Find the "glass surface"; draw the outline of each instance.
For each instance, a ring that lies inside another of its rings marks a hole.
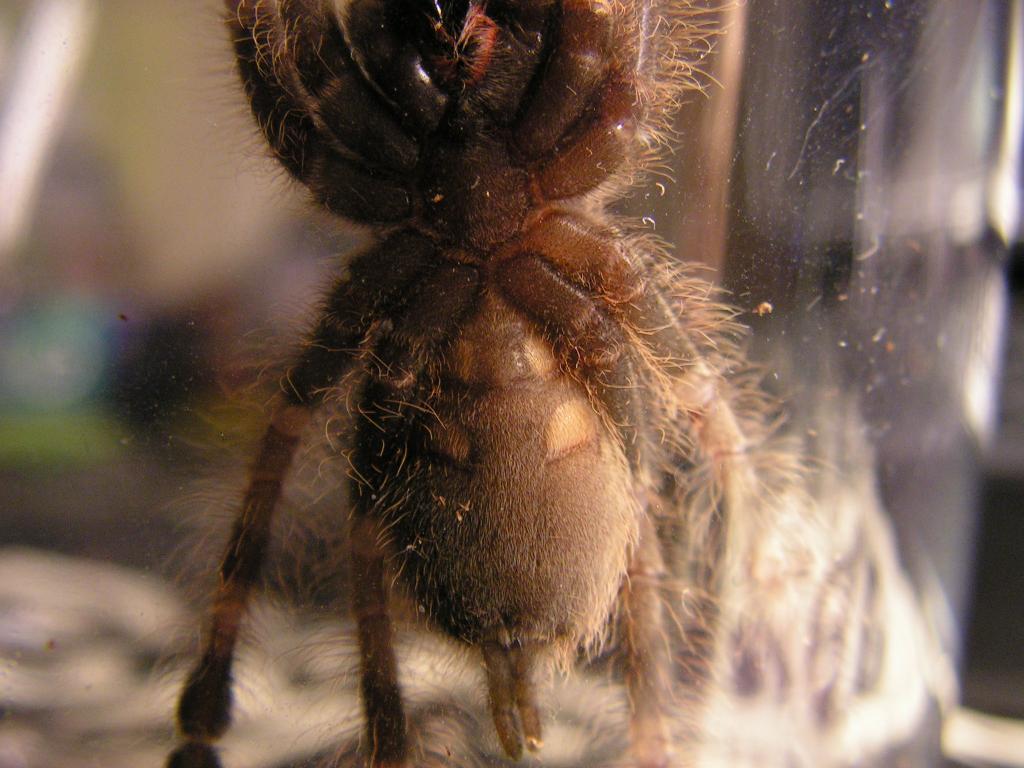
[[[173,709],[182,677],[196,652],[201,613],[276,374],[303,331],[323,283],[359,237],[314,211],[271,164],[246,112],[216,8],[115,0],[42,0],[0,6],[0,545],[0,766],[158,765],[174,744]],[[915,596],[905,621],[935,653],[914,680],[927,702],[868,711],[851,751],[873,742],[867,765],[939,765],[940,716],[955,706],[961,630],[969,605],[980,461],[992,434],[1007,295],[1004,276],[1007,252],[1020,238],[1022,14],[1020,0],[754,0],[718,10],[723,31],[702,64],[708,86],[681,106],[670,170],[621,206],[727,291],[769,392],[782,404],[787,430],[805,442],[814,477],[842,479],[807,487],[818,503],[840,505],[887,542],[889,520],[898,564]],[[239,721],[224,740],[227,766],[290,765],[358,738],[354,634],[343,616],[347,587],[330,532],[307,522],[338,514],[345,471],[338,445],[315,443],[290,491],[274,573],[277,591],[256,609],[239,664]],[[398,647],[427,739],[462,734],[498,764],[477,660],[430,633],[409,631]],[[600,765],[625,743],[624,695],[611,663],[565,679],[555,674],[545,702],[551,722],[543,765]],[[725,725],[707,737],[700,766],[782,764],[786,707],[737,716],[724,685],[706,697]],[[791,765],[841,765],[831,745],[801,744]]]

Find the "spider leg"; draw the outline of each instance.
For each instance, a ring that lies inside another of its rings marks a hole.
[[[635,767],[640,768],[664,768],[668,763],[672,745],[668,714],[671,662],[670,646],[666,630],[663,584],[666,574],[656,529],[650,514],[641,517],[640,539],[634,552],[623,588],[622,631],[626,685],[631,707],[631,741]]]
[[[584,287],[572,284],[551,264],[539,256],[528,252],[518,254],[501,262],[498,267],[497,281],[501,290],[512,303],[540,323],[561,348],[567,365],[578,372],[599,402],[621,438],[626,455],[634,469],[640,468],[640,448],[638,439],[643,421],[642,405],[633,361],[627,350],[624,336],[608,314]]]
[[[202,657],[187,679],[178,704],[178,724],[186,742],[169,757],[168,768],[199,768],[220,765],[211,744],[225,732],[231,719],[231,668],[241,623],[265,557],[275,508],[302,432],[325,389],[354,367],[376,320],[420,271],[432,252],[423,239],[400,232],[363,253],[351,265],[349,277],[334,286],[307,347],[286,378],[288,382],[265,433],[250,474],[249,483],[224,554]]]
[[[284,385],[284,395],[289,403],[300,404],[315,401],[350,368],[354,359],[367,357],[376,342],[370,339],[383,319],[408,310],[402,308],[407,302],[408,288],[423,282],[430,273],[436,247],[428,239],[409,230],[400,230],[357,256],[348,268],[348,274],[330,291],[319,312],[319,319],[295,366],[288,372]]]
[[[290,463],[301,432],[310,415],[302,407],[286,405],[277,410],[265,434],[252,471],[240,514],[236,519],[220,571],[220,581],[214,600],[204,654],[188,679],[178,704],[178,724],[187,742],[172,754],[168,763],[169,768],[197,768],[220,765],[210,743],[222,735],[230,723],[231,695],[231,668],[240,625],[251,590],[258,578],[268,540],[273,511],[279,497],[283,478]]]
[[[294,178],[308,186],[315,197],[331,211],[358,222],[396,222],[411,213],[411,196],[401,177],[414,167],[420,154],[417,142],[399,122],[390,104],[366,82],[362,72],[352,62],[352,55],[334,14],[324,3],[310,1],[226,0],[227,23],[234,44],[238,68],[255,118],[275,155]]]
[[[531,167],[531,182],[535,197],[540,201],[561,200],[578,196],[595,189],[615,176],[626,163],[633,149],[637,117],[633,83],[626,75],[612,74],[602,86],[590,111],[567,134],[563,144],[559,144],[551,154]]]
[[[621,10],[612,10],[585,0],[565,0],[560,5],[557,38],[513,132],[513,149],[531,171],[533,194],[539,200],[557,200],[573,197],[594,189],[614,175],[629,157],[641,108],[636,95],[637,86],[627,59],[630,55],[616,27],[624,21],[616,16]]]
[[[598,12],[588,0],[564,0],[560,4],[560,17],[557,29],[557,39],[514,132],[514,145],[524,159],[538,159],[553,152],[558,141],[586,110],[605,76],[612,50],[612,29],[608,14]]]
[[[360,688],[366,721],[370,768],[395,768],[408,764],[407,726],[398,678],[389,608],[386,558],[391,553],[375,506],[383,491],[375,484],[388,482],[373,469],[376,462],[396,449],[385,421],[374,419],[378,412],[393,420],[399,403],[407,399],[410,391],[420,380],[428,361],[434,356],[433,348],[452,331],[474,304],[479,292],[479,276],[475,268],[459,264],[440,264],[419,276],[389,329],[375,346],[368,382],[360,408],[363,418],[358,427],[353,462],[362,481],[352,486],[353,512],[350,541],[353,600],[360,652]]]
[[[356,620],[360,653],[360,690],[366,718],[366,729],[369,745],[369,765],[373,768],[396,768],[406,764],[407,746],[406,724],[402,696],[398,681],[385,574],[384,554],[377,527],[365,514],[357,513],[351,524],[350,550],[353,585],[353,607]]]
[[[410,13],[398,3],[381,0],[351,0],[340,13],[341,21],[352,56],[366,79],[400,116],[403,122],[422,132],[429,132],[438,125],[449,103],[449,96],[434,82],[423,52],[415,43],[417,35],[409,30],[412,24],[428,24],[431,20],[425,13]]]
[[[375,351],[375,365],[370,366],[370,374],[385,386],[374,397],[380,401],[401,398],[416,381],[426,362],[430,350],[445,337],[472,306],[479,293],[480,277],[476,267],[455,263],[445,263],[421,275],[413,293],[407,297],[398,317],[392,322],[390,330],[382,338]]]

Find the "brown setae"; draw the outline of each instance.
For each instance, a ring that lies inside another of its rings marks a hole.
[[[714,34],[714,13],[695,3],[636,0],[234,0],[226,13],[241,80],[257,122],[278,161],[329,211],[374,232],[326,297],[307,342],[285,377],[223,560],[201,659],[188,679],[177,710],[183,743],[168,761],[173,768],[218,766],[214,745],[231,721],[231,665],[241,623],[265,558],[274,512],[293,454],[314,409],[344,386],[354,406],[349,561],[360,651],[366,758],[374,768],[409,766],[412,754],[392,637],[389,591],[399,589],[422,605],[429,625],[478,650],[484,665],[492,717],[502,748],[513,759],[542,748],[543,715],[536,672],[543,663],[569,665],[598,651],[614,656],[630,701],[631,763],[638,768],[668,766],[677,750],[669,717],[677,695],[698,702],[711,658],[705,644],[714,622],[713,600],[698,600],[679,654],[665,638],[682,624],[665,596],[682,580],[693,595],[712,594],[723,517],[761,487],[747,453],[769,433],[769,415],[735,348],[736,328],[712,289],[674,264],[662,246],[610,211],[612,204],[640,182],[665,145],[672,108],[684,91],[699,87],[694,73]]]

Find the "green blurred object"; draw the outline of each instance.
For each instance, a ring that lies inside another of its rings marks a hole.
[[[65,464],[98,465],[112,460],[122,448],[124,430],[115,419],[98,408],[90,407],[67,410],[35,413],[0,411],[0,465],[12,466]]]

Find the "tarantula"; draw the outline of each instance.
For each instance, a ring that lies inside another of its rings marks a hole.
[[[563,665],[601,650],[616,657],[628,692],[632,763],[641,768],[667,765],[680,748],[672,720],[680,680],[696,702],[710,673],[716,588],[737,572],[760,528],[729,526],[730,514],[761,514],[778,478],[799,470],[799,457],[783,455],[770,474],[754,459],[770,432],[770,415],[734,344],[735,327],[711,288],[676,268],[659,244],[608,210],[657,158],[680,93],[699,86],[695,70],[715,33],[713,13],[695,3],[634,0],[229,0],[227,17],[241,78],[257,122],[277,159],[330,212],[375,232],[327,295],[305,346],[286,375],[224,557],[202,657],[185,684],[177,713],[184,742],[168,761],[175,768],[220,765],[213,744],[229,725],[232,662],[240,625],[266,553],[275,505],[301,433],[319,403],[353,393],[350,559],[369,765],[407,766],[411,753],[392,637],[388,595],[392,584],[419,604],[429,624],[481,653],[493,721],[503,749],[512,759],[541,748],[543,723],[535,682],[539,665]],[[665,639],[678,623],[667,595],[674,579],[711,598],[697,600],[683,661]]]

